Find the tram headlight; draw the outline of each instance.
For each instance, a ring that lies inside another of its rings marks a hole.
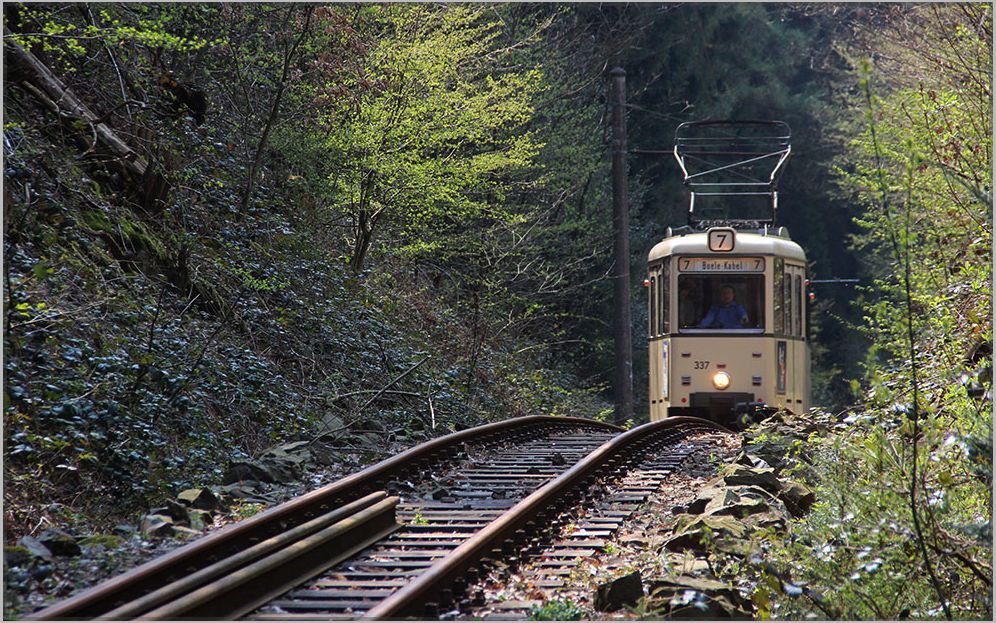
[[[724,390],[728,388],[731,382],[731,376],[725,371],[720,370],[713,374],[712,379],[712,383],[717,390]]]

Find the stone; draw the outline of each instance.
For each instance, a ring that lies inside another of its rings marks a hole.
[[[306,462],[307,458],[299,454],[288,452],[279,447],[267,449],[261,456],[265,463],[278,462],[287,462],[293,464],[300,464]]]
[[[183,526],[173,526],[173,530],[174,536],[178,536],[182,538],[189,538],[198,537],[201,535],[201,531]]]
[[[770,468],[771,466],[765,461],[759,457],[753,454],[741,451],[734,462],[739,465],[743,465],[754,468]]]
[[[51,551],[35,537],[25,536],[18,541],[18,545],[26,550],[34,557],[49,561],[53,560],[53,555]]]
[[[198,530],[202,530],[213,523],[214,518],[211,512],[197,509],[191,509],[189,512],[190,519],[189,524],[191,529]]]
[[[322,443],[317,443],[312,445],[311,452],[313,459],[318,465],[325,466],[329,466],[338,465],[343,456],[337,451],[333,445]]]
[[[684,515],[679,517],[673,536],[666,540],[663,547],[670,551],[682,551],[688,549],[699,551],[705,551],[708,543],[718,538],[729,537],[736,539],[743,538],[746,533],[746,526],[734,517],[711,515]]]
[[[87,548],[100,547],[108,549],[113,549],[119,547],[124,543],[124,539],[120,536],[112,534],[96,534],[85,537],[79,541],[80,545]]]
[[[696,515],[703,513],[706,507],[717,495],[721,495],[725,490],[721,487],[708,485],[698,492],[695,500],[688,504],[685,511],[687,514]],[[712,482],[718,482],[718,480]]]
[[[65,557],[70,557],[77,556],[81,553],[81,549],[75,538],[67,532],[56,529],[48,529],[39,535],[38,541],[56,556]]]
[[[38,564],[30,572],[31,577],[40,582],[50,575],[54,569],[52,565],[48,564]]]
[[[742,519],[742,522],[750,528],[765,528],[772,527],[781,530],[786,526],[786,519],[785,515],[773,511],[769,511],[748,516]]]
[[[182,524],[189,522],[189,514],[185,506],[173,500],[167,500],[166,505],[167,506],[151,509],[149,515],[165,515],[170,517],[174,523]]]
[[[712,574],[712,569],[709,564],[708,560],[686,554],[675,556],[669,560],[669,565],[670,569],[683,575]]]
[[[257,462],[245,461],[234,461],[223,476],[223,484],[231,484],[246,481],[254,481],[270,483],[276,482],[274,475],[267,467]]]
[[[171,535],[174,531],[174,527],[172,518],[166,515],[156,514],[151,514],[143,517],[140,528],[143,534],[153,537],[162,537]]]
[[[277,447],[287,453],[299,453],[310,452],[311,442],[309,441],[298,441],[296,442],[292,442],[281,445]]]
[[[766,491],[757,487],[744,485],[726,488],[706,505],[702,512],[707,515],[731,515],[741,518],[754,514],[774,510],[784,511],[783,504]]]
[[[607,612],[615,611],[627,606],[631,607],[636,605],[644,596],[642,577],[639,571],[634,572],[600,584],[596,588],[594,599],[594,606],[598,611]]]
[[[735,618],[737,619],[752,618],[753,612],[751,603],[745,599],[734,589],[725,583],[709,579],[686,575],[657,577],[649,581],[651,601],[651,605],[655,610],[655,615],[661,618],[676,619],[701,619],[710,620]]]
[[[211,489],[205,488],[193,488],[182,491],[177,497],[177,500],[188,508],[206,511],[214,511],[221,509],[221,502],[217,496]]]
[[[739,465],[734,464],[726,467],[721,475],[722,480],[726,485],[733,486],[743,485],[756,486],[776,495],[781,491],[782,485],[772,468],[762,468]]]
[[[113,528],[113,532],[123,536],[128,537],[136,533],[138,530],[135,526],[128,524],[119,524]]]
[[[793,481],[788,481],[783,484],[779,497],[786,505],[789,511],[796,517],[801,517],[808,513],[812,506],[816,501],[815,493],[803,485]]]
[[[28,548],[24,546],[4,546],[3,553],[3,560],[5,568],[18,567],[28,564],[32,558],[32,554]]]
[[[296,481],[299,477],[304,466],[304,462],[295,459],[289,456],[285,457],[271,455],[262,459],[261,463],[271,476],[274,482],[286,484]]]

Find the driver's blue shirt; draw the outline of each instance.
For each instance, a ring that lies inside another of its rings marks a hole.
[[[739,329],[744,328],[742,322],[747,316],[744,306],[737,301],[733,301],[728,305],[713,304],[710,308],[708,313],[699,325],[699,328],[711,328],[716,327],[726,329]]]

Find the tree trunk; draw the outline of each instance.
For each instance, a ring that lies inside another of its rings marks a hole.
[[[87,146],[87,152],[95,151],[99,148],[112,156],[111,164],[126,178],[128,186],[138,194],[144,207],[149,208],[164,198],[168,190],[168,184],[151,163],[137,153],[92,111],[41,62],[30,52],[15,42],[12,33],[4,28],[4,49],[8,67],[15,67],[16,77],[39,102],[65,121],[67,126],[75,131],[81,143]],[[81,122],[89,133],[89,138],[80,133],[74,122]]]
[[[297,49],[309,33],[313,8],[307,7],[305,24],[300,34],[285,54],[282,66],[281,75],[276,92],[265,122],[263,131],[257,145],[253,159],[249,169],[247,182],[240,204],[240,214],[245,214],[249,208],[257,174],[265,151],[268,144],[269,137],[279,115],[280,104],[288,83],[290,67]]]

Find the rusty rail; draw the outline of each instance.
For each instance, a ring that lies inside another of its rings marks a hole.
[[[525,416],[452,433],[417,446],[326,486],[267,510],[251,518],[217,531],[79,594],[28,616],[31,620],[52,620],[106,617],[109,613],[141,598],[164,586],[174,584],[225,559],[323,515],[363,495],[384,487],[390,479],[409,475],[413,465],[443,460],[467,443],[479,443],[489,438],[546,426],[590,426],[603,427],[607,430],[622,430],[615,426],[581,418],[540,416]]]
[[[558,501],[569,496],[571,490],[590,481],[606,465],[617,467],[624,453],[634,444],[666,431],[681,428],[704,430],[726,430],[720,425],[696,418],[675,417],[642,425],[618,436],[607,442],[562,474],[535,491],[489,525],[459,546],[425,572],[363,615],[364,620],[379,620],[403,617],[420,617],[434,614],[432,604],[438,603],[441,595],[453,585],[476,563],[493,551],[501,551],[503,543],[515,541],[517,534],[526,537],[525,527]]]

